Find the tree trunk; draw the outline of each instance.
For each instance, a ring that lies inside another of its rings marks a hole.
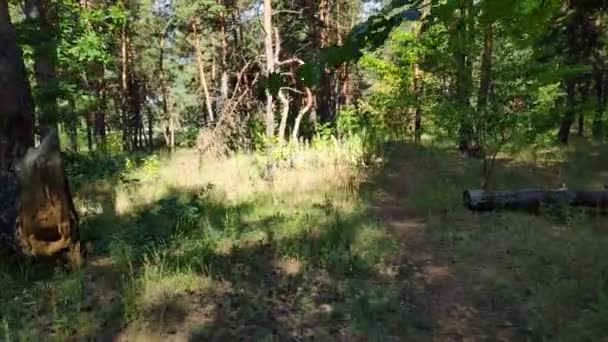
[[[0,172],[4,182],[10,179],[14,180],[14,170],[16,162],[25,155],[28,148],[34,146],[34,106],[29,83],[24,65],[22,52],[17,44],[15,31],[10,22],[7,0],[0,0],[0,44],[3,48],[0,57],[0,92],[0,139]],[[4,196],[12,191],[4,191],[0,186],[0,192],[3,198],[0,204],[4,206]],[[2,222],[4,227],[7,222]],[[9,224],[15,223],[9,220]]]
[[[297,143],[299,138],[299,132],[301,124],[303,118],[307,113],[311,111],[314,105],[314,97],[312,92],[309,87],[305,89],[306,95],[306,102],[305,107],[301,108],[295,120],[291,138],[293,142]]]
[[[332,122],[335,116],[334,109],[334,94],[333,83],[334,74],[329,67],[322,67],[317,107],[318,118],[321,123],[325,123]],[[331,37],[330,30],[332,27],[330,16],[330,0],[320,0],[318,10],[318,14],[320,27],[319,32],[319,39],[320,47],[323,48],[329,47],[331,43]]]
[[[78,133],[79,119],[75,111],[75,105],[74,100],[71,96],[69,99],[69,118],[66,119],[65,125],[69,140],[69,145],[70,149],[74,152],[78,152]]]
[[[169,127],[167,127],[167,131],[165,133],[165,140],[166,144],[170,149],[170,151],[173,151],[172,140],[171,138],[173,130],[172,119],[170,115],[168,104],[169,100],[169,91],[166,82],[166,76],[164,66],[165,33],[165,31],[160,33],[159,46],[159,73],[160,83],[162,98],[162,109],[165,119],[169,121]],[[148,126],[150,137],[150,141],[152,141],[152,126],[151,115],[151,109],[148,113]],[[198,48],[195,53],[199,53]],[[198,37],[193,38],[198,40]],[[197,58],[198,61],[198,55]]]
[[[133,70],[131,68],[131,72],[129,75],[129,106],[130,118],[129,123],[130,129],[129,127],[131,141],[130,145],[132,150],[134,150],[142,147],[141,143],[140,134],[142,123],[141,109],[140,82],[136,77]]]
[[[224,112],[224,108],[229,97],[229,93],[228,58],[227,25],[225,13],[223,10],[220,14],[220,31],[221,53],[221,66],[220,93],[220,102],[218,107],[220,113]],[[223,0],[219,2],[222,4]]]
[[[58,130],[58,107],[57,103],[58,93],[58,86],[56,76],[57,48],[56,37],[56,30],[53,24],[57,16],[51,11],[51,7],[47,0],[26,0],[24,8],[26,17],[29,22],[34,25],[36,29],[36,38],[33,45],[34,49],[34,66],[36,85],[35,89],[36,91],[39,110],[38,115],[38,120],[41,138],[50,128]]]
[[[140,147],[139,130],[141,123],[141,108],[140,85],[133,66],[133,56],[129,34],[129,27],[127,22],[122,26],[121,35],[121,74],[122,108],[123,114],[122,121],[123,137],[122,135],[123,151],[132,151]]]
[[[95,125],[94,124],[95,139],[97,147],[101,147],[101,150],[105,150],[106,146],[106,123],[105,112],[104,108],[97,108],[94,119]]]
[[[592,130],[593,137],[597,139],[602,138],[604,129],[603,125],[605,105],[606,89],[606,77],[603,71],[595,71],[595,82],[594,82],[596,93],[596,107]]]
[[[282,106],[282,111],[280,123],[279,127],[278,136],[279,142],[284,142],[285,138],[285,134],[287,126],[287,122],[290,109],[290,100],[283,90],[280,90],[278,96],[281,102]]]
[[[418,106],[415,111],[415,119],[414,126],[415,124],[414,130],[415,140],[416,144],[421,142],[422,130],[421,108]]]
[[[414,133],[414,139],[415,143],[420,143],[421,139],[422,130],[421,123],[421,110],[420,101],[422,89],[421,71],[417,62],[412,67],[412,74],[409,91],[411,95],[414,99],[414,102],[411,106],[410,115],[413,116],[414,121],[414,125],[413,129]],[[408,115],[407,121],[409,122],[410,118]]]
[[[209,124],[212,124],[214,121],[214,115],[211,97],[205,73],[203,60],[202,59],[202,50],[201,50],[197,24],[194,21],[191,26],[193,30],[193,42],[195,50],[196,60],[199,78],[204,94],[208,117]]]
[[[604,124],[603,124],[607,93],[606,84],[608,77],[606,77],[606,68],[602,54],[602,49],[595,48],[593,52],[594,66],[593,75],[594,73],[594,81],[596,100],[596,106],[595,114],[592,125],[592,134],[595,139],[603,138]],[[606,28],[604,23],[605,19],[605,15],[600,15],[598,19],[596,28],[598,32],[604,32]]]
[[[87,113],[85,118],[87,137],[87,144],[89,152],[93,152],[94,148],[94,141],[93,136],[94,138],[93,125],[93,119],[91,114]]]
[[[121,47],[121,70],[122,112],[122,143],[124,151],[129,151],[129,117],[130,117],[128,101],[129,97],[129,82],[128,78],[129,74],[128,55],[128,46],[127,25],[124,24],[121,31],[121,37],[120,41]]]
[[[419,65],[418,60],[414,65],[414,85],[416,100],[416,104],[414,120],[414,135],[415,143],[420,143],[422,135],[422,115],[421,100],[423,96],[424,89],[423,78],[423,72]],[[419,39],[422,32],[422,22],[425,21],[430,12],[430,6],[428,6],[428,0],[424,0],[421,7],[423,7],[422,14],[422,18],[419,22],[415,24],[416,26],[415,30],[416,34],[416,38]],[[418,56],[419,58],[422,56]]]
[[[107,135],[106,126],[106,113],[105,113],[107,105],[106,100],[107,102],[106,93],[107,95],[106,85],[103,80],[98,83],[97,92],[98,99],[97,104],[94,115],[94,130],[95,142],[98,148],[104,151],[106,150]]]
[[[355,99],[353,80],[352,74],[356,67],[351,62],[346,62],[339,68],[338,79],[338,113],[342,105],[348,106],[353,104]],[[337,45],[342,46],[347,35],[352,29],[357,21],[357,12],[354,8],[354,4],[350,2],[345,3],[340,6],[340,1],[338,1],[336,7],[337,18],[336,23],[336,31]]]
[[[568,19],[565,29],[566,48],[565,55],[566,65],[576,65],[586,62],[584,56],[588,47],[583,41],[588,37],[585,37],[584,27],[586,19],[583,8],[577,8],[576,2],[567,2],[568,10],[572,12]],[[571,129],[576,117],[577,106],[578,102],[576,98],[576,91],[580,90],[581,82],[581,77],[570,77],[564,81],[566,90],[566,108],[560,126],[558,134],[558,140],[562,145],[567,145],[569,140]]]
[[[492,79],[492,65],[493,43],[494,27],[493,23],[488,23],[484,30],[484,41],[481,59],[480,84],[478,94],[476,131],[477,135],[476,139],[477,147],[481,153],[483,158],[482,169],[482,188],[487,190],[491,185],[491,178],[495,163],[495,157],[498,150],[491,151],[487,151],[488,148],[486,139],[488,119],[489,119],[488,104]]]
[[[78,225],[78,217],[72,199],[59,149],[59,139],[55,130],[51,129],[46,135],[38,147],[30,150],[17,166],[17,172],[19,183],[20,214],[18,219],[16,235],[23,253],[37,257],[54,257],[63,255],[72,266],[78,266],[82,262],[81,258]]]
[[[173,114],[170,115],[169,124],[169,145],[171,152],[174,152],[175,150],[175,119]],[[173,112],[174,111],[170,112],[173,113]]]
[[[472,65],[469,54],[470,41],[473,41],[474,22],[471,11],[473,5],[472,0],[467,0],[462,3],[461,12],[458,18],[455,19],[455,24],[452,30],[452,47],[454,50],[454,56],[456,67],[455,88],[456,98],[456,102],[460,110],[463,114],[459,129],[459,148],[461,152],[465,152],[469,150],[471,141],[472,127],[470,118],[468,117],[471,107],[469,102],[472,83]]]
[[[582,110],[579,114],[578,119],[577,134],[579,137],[583,137],[584,135],[584,130],[585,126],[584,122],[585,120],[584,113]]]
[[[322,25],[318,19],[316,1],[314,0],[301,0],[301,6],[307,19],[308,32],[307,39],[311,44],[312,49],[317,51],[321,48],[320,37],[320,29]],[[319,93],[319,89],[314,89],[314,92],[312,93],[314,110],[311,111],[308,120],[309,124],[315,128],[318,122],[319,100],[320,100]],[[300,125],[296,124],[293,131],[292,137],[297,141],[297,137],[299,136]],[[296,123],[298,122],[296,117]]]
[[[31,150],[34,143],[34,110],[29,83],[25,70],[22,53],[17,44],[15,32],[11,24],[7,1],[0,0],[0,46],[4,47],[0,58],[0,144],[0,228],[4,242],[14,251],[40,257],[47,256],[67,255],[70,262],[75,266],[81,263],[78,230],[78,220],[61,161],[59,150],[59,140],[55,129],[47,130],[39,147]]]
[[[558,139],[561,144],[566,145],[568,144],[571,127],[574,122],[575,114],[575,81],[571,79],[566,81],[566,110],[564,116],[562,120],[558,134]]]
[[[148,109],[147,115],[148,133],[148,138],[149,146],[148,146],[150,150],[153,150],[154,146],[153,127],[153,113],[151,109]]]
[[[274,68],[275,64],[273,46],[273,30],[272,17],[273,13],[272,6],[272,0],[264,0],[264,20],[265,42],[265,46],[266,68],[265,72],[267,79],[274,73]],[[265,117],[266,131],[266,137],[273,137],[275,133],[275,125],[273,97],[269,89],[266,89],[266,113]]]
[[[608,209],[608,191],[591,191],[560,189],[554,190],[532,189],[521,189],[523,190],[503,191],[468,190],[463,193],[463,203],[469,210],[478,211],[489,211],[501,209],[513,210],[536,211],[540,209],[541,205],[560,205],[558,204],[581,207],[597,208],[603,210]]]
[[[481,116],[485,115],[487,107],[492,77],[492,64],[493,42],[493,31],[494,29],[493,24],[488,24],[484,31],[484,42],[481,63],[480,86],[478,94],[478,100],[477,109]]]
[[[584,136],[585,126],[585,111],[581,109],[580,111],[579,109],[578,119],[577,130],[577,134],[580,138]],[[580,85],[580,96],[581,102],[585,101],[587,99],[588,93],[590,89],[590,80],[587,80]]]

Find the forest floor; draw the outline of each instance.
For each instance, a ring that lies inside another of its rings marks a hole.
[[[373,164],[364,167],[357,161],[360,151],[355,148],[329,147],[295,153],[276,169],[268,170],[268,159],[258,156],[241,156],[196,167],[192,151],[181,151],[169,159],[154,156],[117,163],[103,163],[96,159],[76,161],[72,176],[83,221],[83,238],[94,243],[87,267],[77,272],[45,272],[43,265],[23,266],[2,273],[2,328],[4,340],[113,341],[600,341],[608,337],[608,303],[605,280],[608,270],[606,219],[570,208],[548,209],[537,215],[505,212],[482,214],[468,212],[461,205],[461,190],[478,185],[478,161],[465,159],[450,150],[439,147],[394,143],[384,146]],[[588,145],[563,150],[551,149],[502,158],[496,177],[497,188],[532,186],[600,188],[604,180],[607,151]]]
[[[410,146],[398,145],[389,150],[386,163],[368,185],[375,192],[371,203],[373,210],[392,230],[400,245],[399,272],[395,279],[401,288],[401,302],[411,306],[402,325],[404,334],[399,334],[399,340],[416,341],[608,341],[608,317],[605,281],[601,278],[607,273],[604,247],[607,243],[608,219],[592,213],[570,208],[546,208],[539,214],[500,212],[478,214],[458,207],[458,196],[468,186],[474,188],[476,162],[464,159],[445,150],[421,149]],[[520,155],[502,159],[496,178],[498,188],[539,187],[555,188],[565,184],[581,189],[601,189],[607,173],[606,151],[581,145],[569,151],[545,151],[533,156]]]
[[[401,322],[405,334],[399,334],[399,340],[418,341],[513,341],[517,333],[517,328],[510,320],[509,314],[502,307],[481,305],[484,301],[492,300],[493,293],[481,291],[482,284],[472,284],[457,268],[469,268],[476,269],[492,267],[492,261],[486,260],[464,261],[455,266],[458,255],[448,236],[439,236],[429,228],[428,219],[408,206],[409,196],[416,196],[416,189],[419,183],[418,173],[426,168],[413,168],[412,155],[402,151],[390,153],[387,165],[376,180],[367,185],[376,190],[376,196],[371,202],[373,211],[389,227],[401,247],[396,280],[400,287],[400,304],[407,307],[409,319]],[[444,213],[443,224],[449,224],[448,214]]]

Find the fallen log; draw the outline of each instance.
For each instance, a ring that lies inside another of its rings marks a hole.
[[[564,205],[576,207],[585,207],[599,209],[604,212],[608,207],[608,191],[595,191],[573,190],[563,188],[551,190],[539,189],[528,189],[497,191],[473,190],[467,190],[463,192],[463,203],[466,208],[473,211],[490,211],[502,209],[509,210],[538,211],[544,205]]]

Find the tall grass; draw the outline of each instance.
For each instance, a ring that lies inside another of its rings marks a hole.
[[[95,155],[75,168],[76,202],[82,215],[82,237],[94,245],[88,265],[79,272],[70,273],[45,265],[23,264],[16,270],[4,264],[0,274],[2,335],[7,340],[81,340],[92,339],[143,340],[235,340],[239,338],[287,340],[291,338],[326,340],[339,336],[355,341],[403,339],[420,332],[414,327],[419,308],[404,300],[413,296],[411,279],[400,278],[401,258],[409,252],[407,241],[402,241],[373,213],[380,197],[391,198],[389,211],[398,210],[406,219],[420,222],[420,231],[433,239],[450,260],[450,270],[471,293],[481,310],[504,313],[504,319],[518,328],[518,336],[532,340],[600,340],[605,336],[608,289],[606,285],[605,221],[577,210],[561,209],[534,216],[520,213],[475,214],[465,211],[460,202],[461,190],[479,186],[478,161],[466,160],[440,145],[418,146],[397,143],[379,146],[380,155],[373,155],[358,136],[340,140],[329,136],[307,145],[274,145],[253,153],[239,152],[228,158],[203,161],[199,168],[196,152],[182,149],[172,155],[122,156],[113,161],[97,160]],[[588,145],[581,150],[542,149],[502,157],[495,181],[499,188],[539,185],[551,187],[565,183],[594,188],[601,179],[604,153]],[[110,170],[96,170],[87,177],[86,168],[110,166]]]
[[[340,283],[355,274],[374,274],[385,269],[396,246],[386,228],[365,214],[363,204],[358,198],[358,186],[364,175],[365,150],[361,139],[316,139],[311,145],[276,145],[255,153],[238,153],[228,158],[204,161],[199,167],[197,154],[191,150],[180,150],[172,155],[153,155],[115,161],[91,161],[79,163],[76,186],[76,204],[82,214],[82,237],[95,245],[89,264],[82,272],[68,274],[63,271],[40,279],[39,286],[10,276],[31,299],[20,305],[16,298],[4,296],[4,335],[14,338],[28,332],[33,340],[46,335],[56,339],[108,336],[109,332],[135,340],[152,332],[160,335],[176,330],[195,331],[211,339],[225,333],[217,316],[228,315],[234,320],[224,324],[238,326],[249,320],[263,336],[274,334],[270,324],[253,318],[277,309],[268,296],[268,291],[286,291],[285,304],[291,309],[277,314],[286,321],[280,329],[284,334],[311,319],[309,313],[318,311],[320,305],[335,305],[330,298],[318,297],[320,293],[336,293]],[[347,308],[360,302],[337,300],[341,317],[351,310]],[[244,311],[223,306],[227,300],[251,307]],[[90,178],[86,176],[87,167],[97,168]],[[39,314],[32,321],[27,312]],[[109,164],[110,171],[98,170]]]

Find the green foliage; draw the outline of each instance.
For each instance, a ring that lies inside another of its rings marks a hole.
[[[191,148],[196,147],[197,140],[200,133],[200,128],[193,126],[189,126],[182,130],[177,133],[175,138],[176,140],[176,145],[180,147],[187,148]]]
[[[264,87],[271,95],[276,97],[282,85],[281,75],[278,73],[274,72],[269,75],[264,81]]]
[[[340,136],[352,136],[358,134],[362,134],[364,131],[366,126],[363,118],[358,111],[354,106],[347,106],[342,108],[338,116],[336,127],[338,132],[339,132]]]
[[[142,164],[141,168],[145,175],[149,177],[154,178],[159,172],[162,164],[159,156],[157,155],[150,155],[152,156],[145,157]]]
[[[328,142],[335,138],[335,131],[332,124],[330,123],[327,123],[323,124],[318,124],[315,129],[315,141],[320,142]]]

